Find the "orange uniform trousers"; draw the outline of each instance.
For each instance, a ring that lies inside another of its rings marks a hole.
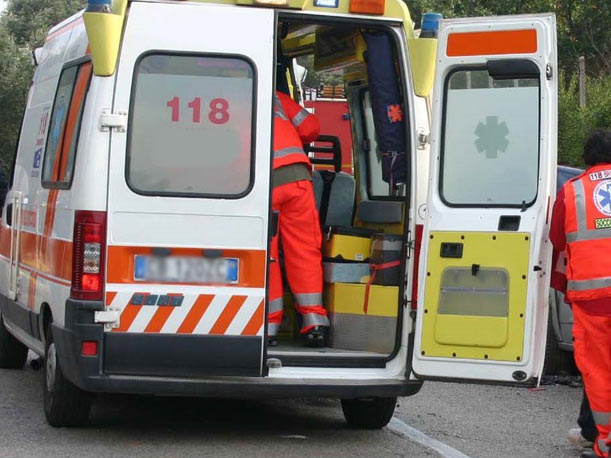
[[[323,277],[321,247],[322,239],[312,182],[305,179],[280,185],[272,190],[272,210],[278,213],[278,232],[272,239],[269,289],[268,336],[276,336],[283,317],[283,295],[284,291],[279,256],[279,243],[282,243],[286,276],[292,293],[297,311],[303,315],[302,334],[317,326],[329,326],[327,313],[322,304]]]
[[[599,457],[609,457],[609,449],[611,442],[611,316],[594,315],[587,313],[578,305],[574,305],[572,309],[574,318],[573,329],[575,361],[582,375],[586,392],[598,431],[598,435],[595,445],[595,450]]]

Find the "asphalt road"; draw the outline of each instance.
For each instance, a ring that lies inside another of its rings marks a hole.
[[[419,395],[401,400],[393,427],[378,431],[357,431],[346,427],[337,400],[253,401],[228,401],[127,396],[101,396],[94,405],[90,427],[57,430],[46,425],[42,410],[41,373],[28,368],[22,371],[0,370],[0,457],[192,457],[264,457],[268,458],[345,457],[438,457],[435,447],[441,440],[449,458],[462,456],[451,447],[470,457],[505,457],[510,458],[545,457],[566,458],[578,456],[578,452],[566,444],[565,431],[573,425],[581,395],[578,389],[561,386],[548,387],[541,391],[436,383],[427,383]]]

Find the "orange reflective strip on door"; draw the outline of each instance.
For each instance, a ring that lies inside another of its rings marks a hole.
[[[178,329],[176,333],[183,334],[191,334],[199,322],[215,296],[213,295],[200,295],[197,299],[186,317],[183,322]]]
[[[526,29],[524,30],[486,31],[478,32],[452,33],[448,37],[446,54],[450,57],[489,55],[530,54],[537,52],[537,31],[534,29]]]
[[[117,292],[107,292],[106,295],[106,299],[105,303],[107,306],[111,305],[113,301],[117,294]]]
[[[210,334],[216,334],[220,335],[224,334],[228,327],[229,327],[247,298],[247,296],[232,296],[214,325],[210,331]]]
[[[242,335],[248,336],[252,336],[256,335],[263,325],[264,321],[264,301],[261,302],[254,314],[242,332]]]
[[[128,304],[125,308],[121,314],[120,319],[120,326],[112,330],[115,332],[127,332],[133,322],[140,311],[142,307],[141,305],[134,305]]]
[[[136,255],[153,256],[153,247],[109,246],[107,260],[107,284],[146,284],[150,282],[134,281],[134,261]],[[221,255],[222,257],[239,259],[239,282],[234,287],[263,288],[265,284],[265,272],[266,250],[227,250],[223,249]],[[202,257],[203,247],[198,249],[188,248],[170,248],[172,256],[185,256]],[[184,283],[194,285],[194,283]]]
[[[174,307],[170,306],[160,306],[155,313],[146,327],[144,331],[146,333],[159,333],[167,321],[174,309]]]

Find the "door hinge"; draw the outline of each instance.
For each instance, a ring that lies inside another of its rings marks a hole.
[[[128,120],[127,112],[123,111],[117,111],[116,113],[112,113],[110,109],[103,109],[100,117],[99,126],[99,130],[103,132],[108,132],[112,130],[119,132],[126,132],[127,128],[127,118]]]
[[[118,309],[110,308],[104,311],[96,311],[94,315],[94,322],[104,324],[105,330],[110,330],[119,327],[120,323],[120,310]]]
[[[424,150],[429,143],[430,141],[430,137],[426,132],[424,129],[420,128],[418,130],[417,143],[418,141],[417,148],[420,150]]]

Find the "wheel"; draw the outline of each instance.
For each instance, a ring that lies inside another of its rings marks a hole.
[[[547,339],[545,351],[545,359],[543,373],[547,375],[570,375],[575,374],[576,369],[574,361],[574,357],[572,352],[561,349],[558,344],[556,333],[554,332],[551,314],[548,318],[547,331]]]
[[[45,415],[49,424],[54,427],[80,426],[87,423],[92,400],[92,395],[80,389],[65,378],[58,362],[56,348],[50,327],[46,330],[46,348],[43,375],[43,394]]]
[[[0,368],[5,369],[22,369],[26,362],[29,349],[9,333],[4,324],[4,321],[0,313]]]
[[[397,398],[372,398],[370,399],[347,399],[341,400],[342,411],[347,422],[350,426],[361,429],[379,429],[385,427],[389,422],[393,416],[397,401]]]

